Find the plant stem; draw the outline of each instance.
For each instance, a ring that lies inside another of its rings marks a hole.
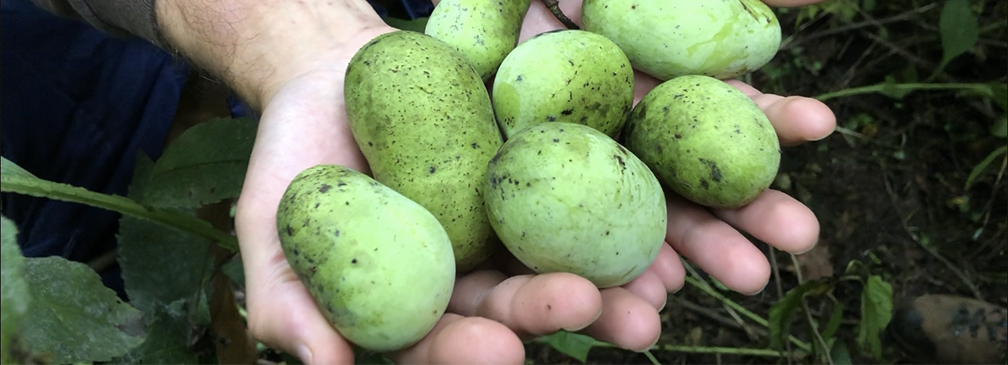
[[[747,348],[725,347],[697,346],[675,345],[666,345],[657,345],[653,349],[671,352],[706,354],[721,354],[740,355],[770,357],[787,357],[786,353],[781,351],[766,349]],[[615,348],[616,346],[608,342],[596,341],[592,347],[607,348]]]
[[[984,91],[988,89],[988,85],[977,83],[905,83],[901,84],[879,84],[860,87],[850,88],[834,92],[822,94],[816,97],[819,101],[823,101],[839,97],[888,91],[896,91],[935,90],[957,90],[970,89],[980,91]]]
[[[563,13],[559,6],[559,0],[541,0],[542,2],[557,19],[565,26],[569,29],[581,29],[574,22]]]
[[[151,221],[182,230],[218,243],[224,248],[234,251],[238,251],[237,239],[233,236],[211,226],[209,222],[197,218],[172,211],[153,208],[143,206],[130,199],[120,196],[98,193],[79,187],[33,178],[16,176],[3,176],[2,191],[22,194],[32,196],[82,204],[114,211],[137,218]]]
[[[703,284],[697,279],[691,276],[686,276],[686,282],[700,289],[720,301],[731,307],[740,313],[764,327],[768,327],[768,321],[756,314],[746,309],[737,303],[711,288],[709,285]],[[791,335],[789,335],[788,339],[805,352],[811,352],[811,346]]]
[[[725,347],[682,346],[669,345],[663,345],[658,348],[664,351],[690,353],[721,354],[742,355],[768,357],[785,357],[788,355],[781,351],[766,349],[745,348]]]

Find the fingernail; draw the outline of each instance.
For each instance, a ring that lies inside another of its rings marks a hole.
[[[769,283],[768,281],[764,283],[763,287],[756,291],[751,293],[742,293],[743,295],[752,296],[756,295],[764,291],[767,286]]]
[[[312,357],[312,353],[310,349],[304,344],[299,344],[296,348],[296,354],[299,359],[305,364],[313,364]]]
[[[794,255],[801,255],[806,253],[810,251],[816,247],[818,243],[818,238],[813,244],[806,249],[805,250],[794,253]]]

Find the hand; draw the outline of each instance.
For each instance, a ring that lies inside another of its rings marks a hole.
[[[307,363],[352,363],[352,347],[325,321],[310,295],[288,265],[280,247],[275,226],[275,210],[286,185],[301,170],[324,162],[369,171],[347,127],[342,94],[343,73],[352,54],[374,36],[391,31],[363,0],[284,2],[280,3],[238,0],[202,0],[191,3],[158,1],[158,16],[167,39],[190,59],[225,79],[247,102],[263,112],[236,218],[236,226],[246,273],[249,326],[254,337],[275,348],[294,354]],[[500,362],[520,364],[524,361],[523,337],[552,333],[560,329],[576,330],[631,350],[644,350],[656,341],[661,328],[657,312],[664,306],[667,293],[681,288],[685,274],[677,254],[682,254],[734,290],[744,293],[758,293],[768,282],[770,268],[762,254],[735,229],[743,230],[787,252],[802,252],[812,247],[818,234],[817,220],[808,209],[781,193],[771,191],[740,210],[712,212],[669,195],[670,224],[666,244],[651,268],[630,284],[600,291],[582,278],[567,273],[533,275],[505,253],[485,269],[459,278],[447,314],[419,344],[388,356],[400,363],[469,363]],[[828,107],[811,99],[761,94],[747,85],[731,82],[752,96],[773,122],[784,145],[826,137],[836,123]],[[535,0],[522,32],[524,38],[561,25]],[[657,83],[653,79],[638,75],[637,100]],[[561,2],[563,10],[575,20],[579,19],[579,1]]]

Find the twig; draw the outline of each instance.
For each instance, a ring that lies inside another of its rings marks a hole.
[[[828,365],[835,365],[829,351],[829,347],[820,333],[809,308],[806,298],[802,295],[801,302],[807,322],[814,337],[824,351],[824,355]],[[799,285],[805,282],[800,270],[800,264],[796,256],[792,254],[790,256],[795,269],[796,274]]]
[[[736,321],[726,318],[718,313],[713,309],[707,308],[677,297],[673,297],[677,304],[689,310],[701,315],[718,323],[723,326],[732,328],[745,330],[744,326]],[[751,329],[762,337],[767,335],[766,331],[756,328]]]
[[[579,29],[581,28],[563,13],[559,6],[559,0],[541,0],[543,4],[547,7],[557,20],[558,20],[565,26],[569,29]]]
[[[784,357],[788,355],[783,352],[775,350],[765,349],[726,347],[713,347],[691,346],[663,345],[657,348],[664,351],[690,353],[715,354],[724,354],[741,355],[767,357]]]
[[[726,304],[734,309],[744,316],[756,322],[764,327],[768,327],[768,321],[756,314],[750,311],[713,289],[709,284],[702,280],[693,268],[685,262],[683,262],[684,266],[691,272],[691,275],[685,277],[685,282],[703,291],[714,298]],[[802,350],[806,352],[811,352],[811,346],[795,337],[789,334],[788,339]]]
[[[780,273],[779,266],[776,255],[776,249],[772,246],[768,245],[769,255],[772,272],[774,277],[776,290],[778,295],[777,299],[778,301],[784,298],[784,293]],[[789,365],[793,363],[793,349],[790,342],[785,342],[785,348],[788,354],[787,359]],[[794,268],[798,269],[797,261]],[[798,274],[800,278],[800,273],[798,273]]]
[[[878,20],[869,20],[828,29],[797,40],[792,42],[787,42],[781,45],[780,49],[782,50],[794,47],[799,44],[824,37],[857,29],[873,25],[877,26],[906,20],[910,20],[935,7],[937,3],[933,3],[891,17]]]
[[[924,244],[916,233],[910,228],[902,211],[897,204],[897,198],[888,177],[886,173],[886,165],[884,161],[879,158],[879,163],[883,171],[882,178],[894,209],[900,217],[902,227],[909,237],[917,244],[923,248],[930,254],[943,263],[962,281],[973,294],[975,298],[982,300],[983,298],[977,286],[960,270],[949,260],[939,253],[935,248],[928,244]]]

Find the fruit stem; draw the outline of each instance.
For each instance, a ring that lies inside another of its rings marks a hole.
[[[565,26],[569,29],[581,29],[574,22],[563,13],[559,6],[559,0],[541,0],[542,2],[559,21]]]

